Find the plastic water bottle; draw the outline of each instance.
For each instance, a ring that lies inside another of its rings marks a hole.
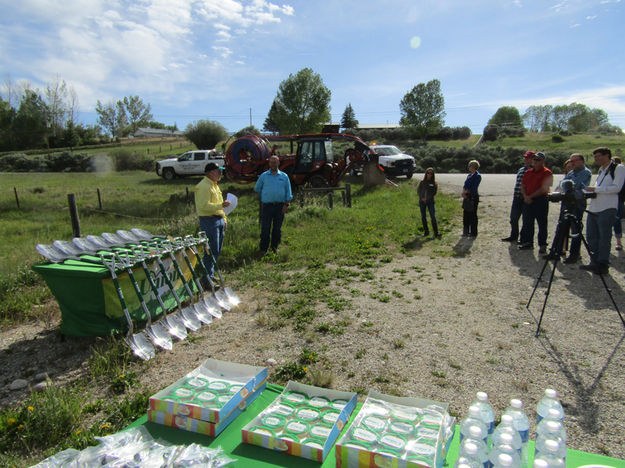
[[[488,449],[483,439],[484,431],[478,426],[470,426],[469,431],[469,436],[464,439],[460,444],[459,453],[460,457],[472,458],[478,460],[484,468],[489,468],[490,464],[489,465]],[[475,446],[475,452],[472,446]]]
[[[481,414],[480,409],[477,405],[473,405],[469,407],[469,413],[467,417],[461,422],[460,427],[460,442],[462,442],[465,438],[470,436],[469,431],[472,426],[476,426],[480,428],[482,434],[484,442],[487,443],[488,431],[487,427],[481,419]]]
[[[473,402],[471,406],[477,406],[480,411],[480,416],[487,428],[489,436],[493,434],[494,428],[494,424],[495,416],[494,411],[492,407],[488,401],[488,397],[487,393],[481,391],[476,393],[476,401]]]
[[[496,465],[500,454],[507,454],[512,458],[513,466],[520,466],[521,462],[521,458],[520,448],[516,448],[513,446],[514,442],[514,438],[513,434],[503,432],[498,439],[500,444],[494,444],[489,456],[492,466]]]
[[[513,424],[516,429],[521,437],[522,443],[527,443],[529,439],[529,420],[525,414],[523,410],[523,404],[521,400],[515,399],[510,399],[510,405],[503,414],[510,414],[513,418]]]
[[[495,460],[492,465],[493,468],[519,468],[521,467],[519,459],[512,456],[506,453],[500,453]]]
[[[556,419],[562,421],[564,418],[564,411],[562,405],[558,399],[558,395],[556,390],[551,389],[547,388],[542,399],[539,402],[537,406],[537,425],[545,418],[549,415],[550,419]],[[553,409],[558,411],[558,416],[554,417],[555,413],[549,414],[549,409]]]
[[[550,439],[545,442],[544,451],[539,454],[534,460],[534,467],[539,468],[566,468],[565,460],[558,456],[558,454],[560,451],[560,446],[558,442]]]
[[[484,468],[483,462],[478,458],[479,449],[478,445],[470,441],[464,444],[461,444],[461,451],[459,456],[455,463],[454,468]]]
[[[559,448],[558,456],[561,458],[566,459],[566,437],[567,439],[566,431],[562,423],[558,421],[547,419],[543,419],[537,428],[535,451],[536,456],[546,451],[546,443],[549,439],[558,442]]]
[[[492,438],[492,443],[493,447],[501,445],[511,445],[516,450],[517,450],[520,456],[522,455],[522,441],[520,436],[514,425],[512,416],[508,414],[503,414],[500,423],[494,430]],[[509,443],[503,440],[502,439],[503,434],[508,434],[513,439],[506,439]]]

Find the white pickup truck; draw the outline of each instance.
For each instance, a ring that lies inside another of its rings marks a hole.
[[[416,169],[414,157],[404,153],[395,146],[391,145],[371,145],[369,148],[376,154],[378,155],[379,160],[379,164],[383,169],[385,174],[390,177],[406,176],[407,180],[411,178]]]
[[[167,180],[171,180],[178,176],[182,177],[187,176],[196,176],[205,174],[205,169],[208,163],[214,163],[222,167],[224,164],[223,154],[215,149],[209,150],[195,150],[186,152],[175,158],[170,158],[163,160],[157,162],[155,167],[157,175],[162,177]]]

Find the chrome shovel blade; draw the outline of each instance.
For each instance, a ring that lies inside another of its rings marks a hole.
[[[171,335],[181,340],[185,339],[188,335],[187,329],[184,324],[181,318],[176,314],[172,315],[168,315],[163,322],[164,326]]]
[[[209,297],[204,298],[204,303],[208,305],[209,311],[214,317],[219,319],[223,316],[221,308],[219,304],[215,298],[211,296]]]
[[[152,326],[145,329],[145,332],[150,340],[157,346],[163,349],[172,350],[173,344],[171,337],[160,323],[153,323]]]
[[[190,329],[192,331],[198,331],[201,327],[201,323],[198,318],[196,312],[190,307],[184,307],[180,313],[180,317],[182,320],[186,328]]]
[[[231,307],[230,303],[228,301],[228,297],[224,291],[220,290],[215,293],[215,298],[220,306],[221,307],[227,311],[230,311]]]
[[[153,345],[142,331],[131,336],[124,338],[124,340],[128,345],[131,349],[135,355],[144,360],[149,360],[155,356],[155,349]]]
[[[229,287],[227,287],[223,289],[228,298],[228,302],[233,306],[231,307],[235,307],[239,305],[241,301],[237,294]]]

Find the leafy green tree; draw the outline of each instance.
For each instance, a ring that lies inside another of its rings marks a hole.
[[[185,137],[193,143],[199,149],[211,149],[215,147],[219,141],[225,140],[228,136],[227,130],[220,124],[218,122],[206,120],[200,120],[188,125],[184,133]]]
[[[513,106],[501,106],[489,120],[488,123],[490,125],[497,125],[507,127],[524,127],[522,119],[520,114],[517,108]]]
[[[324,123],[330,120],[330,105],[331,92],[324,84],[320,75],[309,68],[304,68],[294,75],[290,74],[288,78],[280,83],[276,97],[274,101],[276,105],[275,113],[272,117],[281,134],[318,132]]]
[[[359,122],[355,117],[355,113],[350,102],[346,107],[343,113],[341,121],[341,128],[347,128],[352,129],[357,128]]]
[[[0,98],[0,151],[5,151],[13,149],[13,132],[12,128],[16,113],[15,109],[12,108],[9,102]]]
[[[145,104],[141,98],[135,95],[136,96],[124,97],[123,99],[123,103],[128,122],[131,128],[129,132],[134,134],[139,126],[146,126],[154,118],[150,112],[151,108],[150,104]]]
[[[46,104],[38,93],[30,89],[26,89],[22,97],[19,108],[13,122],[12,129],[14,140],[14,149],[40,148],[45,146],[48,129],[48,108]]]
[[[260,132],[255,126],[251,125],[246,127],[245,127],[240,130],[233,135],[237,138],[238,138],[242,136],[249,135],[260,135]]]
[[[439,128],[444,125],[444,118],[446,114],[444,110],[444,98],[441,92],[439,79],[434,79],[425,84],[420,83],[404,96],[400,103],[400,108],[401,114],[400,125],[406,127],[413,133],[425,141],[429,134],[437,132]]]
[[[531,105],[523,115],[524,122],[530,132],[541,132],[550,131],[551,129],[550,125],[553,106],[549,105]]]
[[[263,131],[275,133],[279,133],[279,128],[276,122],[277,114],[278,116],[278,105],[275,99],[274,100],[266,118],[263,125]]]
[[[114,139],[121,135],[120,134],[121,130],[128,124],[123,102],[118,100],[117,103],[110,102],[104,105],[98,100],[96,104],[96,111],[98,115],[98,123],[108,131]]]

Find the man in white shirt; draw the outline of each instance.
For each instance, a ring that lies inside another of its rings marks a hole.
[[[598,195],[591,200],[588,210],[589,214],[587,218],[587,238],[590,249],[591,259],[589,264],[580,266],[584,270],[599,274],[604,274],[608,272],[612,232],[612,227],[615,221],[618,204],[618,194],[625,181],[625,166],[613,164],[610,148],[600,147],[593,151],[595,162],[600,168],[596,180],[595,186],[585,188],[586,191],[594,192]]]

